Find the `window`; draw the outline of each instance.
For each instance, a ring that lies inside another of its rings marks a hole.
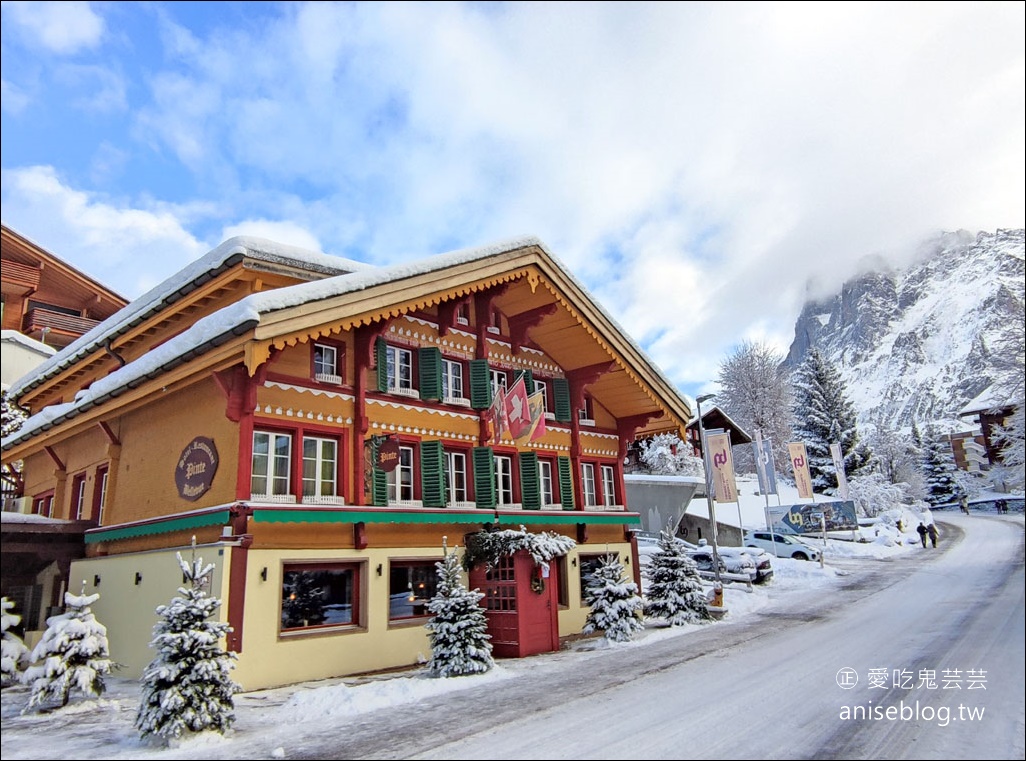
[[[388,345],[387,350],[387,391],[398,393],[408,393],[413,392],[413,373],[412,354],[410,350]]]
[[[303,437],[303,458],[302,491],[304,503],[337,503],[338,443],[333,439],[314,437]]]
[[[493,396],[500,387],[503,391],[507,390],[508,377],[506,371],[501,370],[491,369],[490,371]]]
[[[466,457],[465,452],[450,452],[445,452],[446,468],[446,502],[450,505],[459,505],[468,501]]]
[[[509,505],[513,504],[513,491],[512,458],[508,456],[495,455],[495,460],[496,490],[497,505]]]
[[[251,499],[290,501],[296,500],[291,494],[291,436],[286,434],[254,430],[253,443],[251,489]]]
[[[283,571],[281,618],[281,631],[285,632],[348,625],[360,625],[360,618],[358,601],[359,566],[355,564],[285,564]]]
[[[593,463],[582,463],[582,487],[585,506],[593,506],[597,505],[596,494],[595,469]]]
[[[555,413],[551,412],[549,387],[547,382],[542,380],[534,379],[535,393],[542,393],[542,407],[544,411],[544,415],[546,419],[555,419]]]
[[[467,302],[463,302],[456,307],[455,320],[456,324],[465,326],[469,325],[469,311]]]
[[[39,495],[33,499],[33,513],[45,517],[52,517],[52,512],[54,493],[55,492],[52,491]]]
[[[334,346],[318,343],[313,346],[313,354],[314,376],[317,381],[334,384],[341,384],[342,380],[341,366],[339,360],[341,352]]]
[[[74,476],[72,483],[71,503],[69,515],[70,520],[81,520],[85,518],[83,511],[85,504],[86,473],[82,473]]]
[[[583,407],[578,410],[578,417],[580,424],[593,425],[595,424],[591,397],[585,395]]]
[[[434,561],[392,561],[390,565],[390,587],[389,620],[398,620],[429,615],[426,604],[435,596],[437,589],[437,572]]]
[[[91,519],[102,525],[107,493],[109,466],[105,465],[97,467],[92,508]]]
[[[540,503],[543,508],[555,504],[553,484],[553,469],[551,461],[543,460],[539,460],[539,473]]]
[[[406,446],[399,446],[399,463],[396,468],[387,474],[387,487],[388,503],[393,504],[414,501],[414,451],[412,447]]]
[[[603,501],[604,505],[609,506],[616,504],[615,497],[615,485],[614,470],[612,466],[608,465],[602,465],[600,469],[601,473],[603,494]]]
[[[443,401],[452,404],[460,404],[464,406],[469,406],[469,400],[464,396],[463,373],[462,363],[452,360],[442,359],[442,391]]]
[[[490,317],[490,322],[487,328],[488,332],[495,334],[501,334],[501,317],[499,311],[492,309]]]
[[[564,555],[556,558],[555,561],[558,578],[557,605],[561,608],[567,608],[569,604],[568,579],[568,568],[567,557]]]
[[[580,555],[578,560],[580,571],[580,583],[581,605],[587,607],[586,597],[586,593],[588,578],[598,567],[606,555]]]

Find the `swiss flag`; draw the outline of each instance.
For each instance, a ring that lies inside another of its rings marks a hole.
[[[517,439],[525,435],[531,429],[531,416],[526,388],[523,375],[521,375],[510,389],[506,391],[505,400],[506,419],[508,426],[508,430],[512,438]]]

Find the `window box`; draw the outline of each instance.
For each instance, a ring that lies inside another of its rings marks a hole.
[[[296,497],[292,494],[268,494],[252,493],[249,501],[256,502],[269,503],[296,504]]]
[[[341,376],[337,374],[323,373],[315,373],[315,380],[321,383],[336,385],[342,385],[342,380]]]
[[[345,500],[343,496],[317,495],[304,495],[302,498],[302,504],[307,505],[334,505],[338,506],[345,505]]]

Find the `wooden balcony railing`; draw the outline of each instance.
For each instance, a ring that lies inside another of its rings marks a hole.
[[[49,328],[52,332],[68,335],[80,336],[87,332],[97,325],[99,321],[83,317],[70,315],[42,308],[35,308],[28,311],[24,318],[22,332],[28,335],[41,331],[45,328]]]

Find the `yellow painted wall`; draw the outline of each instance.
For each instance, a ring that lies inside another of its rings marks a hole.
[[[238,449],[238,425],[225,417],[225,399],[212,380],[205,380],[182,391],[155,397],[146,408],[134,411],[122,417],[114,432],[119,436],[122,446],[113,499],[109,498],[104,517],[104,525],[124,523],[152,517],[173,514],[234,501],[236,492]],[[195,502],[180,498],[175,481],[176,464],[184,448],[197,436],[211,438],[217,447],[219,466],[210,489]]]
[[[137,679],[156,654],[149,644],[153,638],[153,628],[157,621],[156,606],[170,604],[183,583],[183,576],[175,556],[177,550],[188,561],[192,558],[191,546],[174,549],[85,559],[72,562],[70,579],[72,590],[78,592],[84,579],[86,594],[99,593],[100,597],[91,607],[98,621],[106,627],[111,659],[123,666],[116,672],[119,677]],[[214,545],[197,546],[196,555],[206,563],[214,564],[211,593],[224,601],[217,615],[218,620],[226,620],[227,594],[227,571],[230,548]],[[136,572],[141,574],[140,584],[135,583]]]

